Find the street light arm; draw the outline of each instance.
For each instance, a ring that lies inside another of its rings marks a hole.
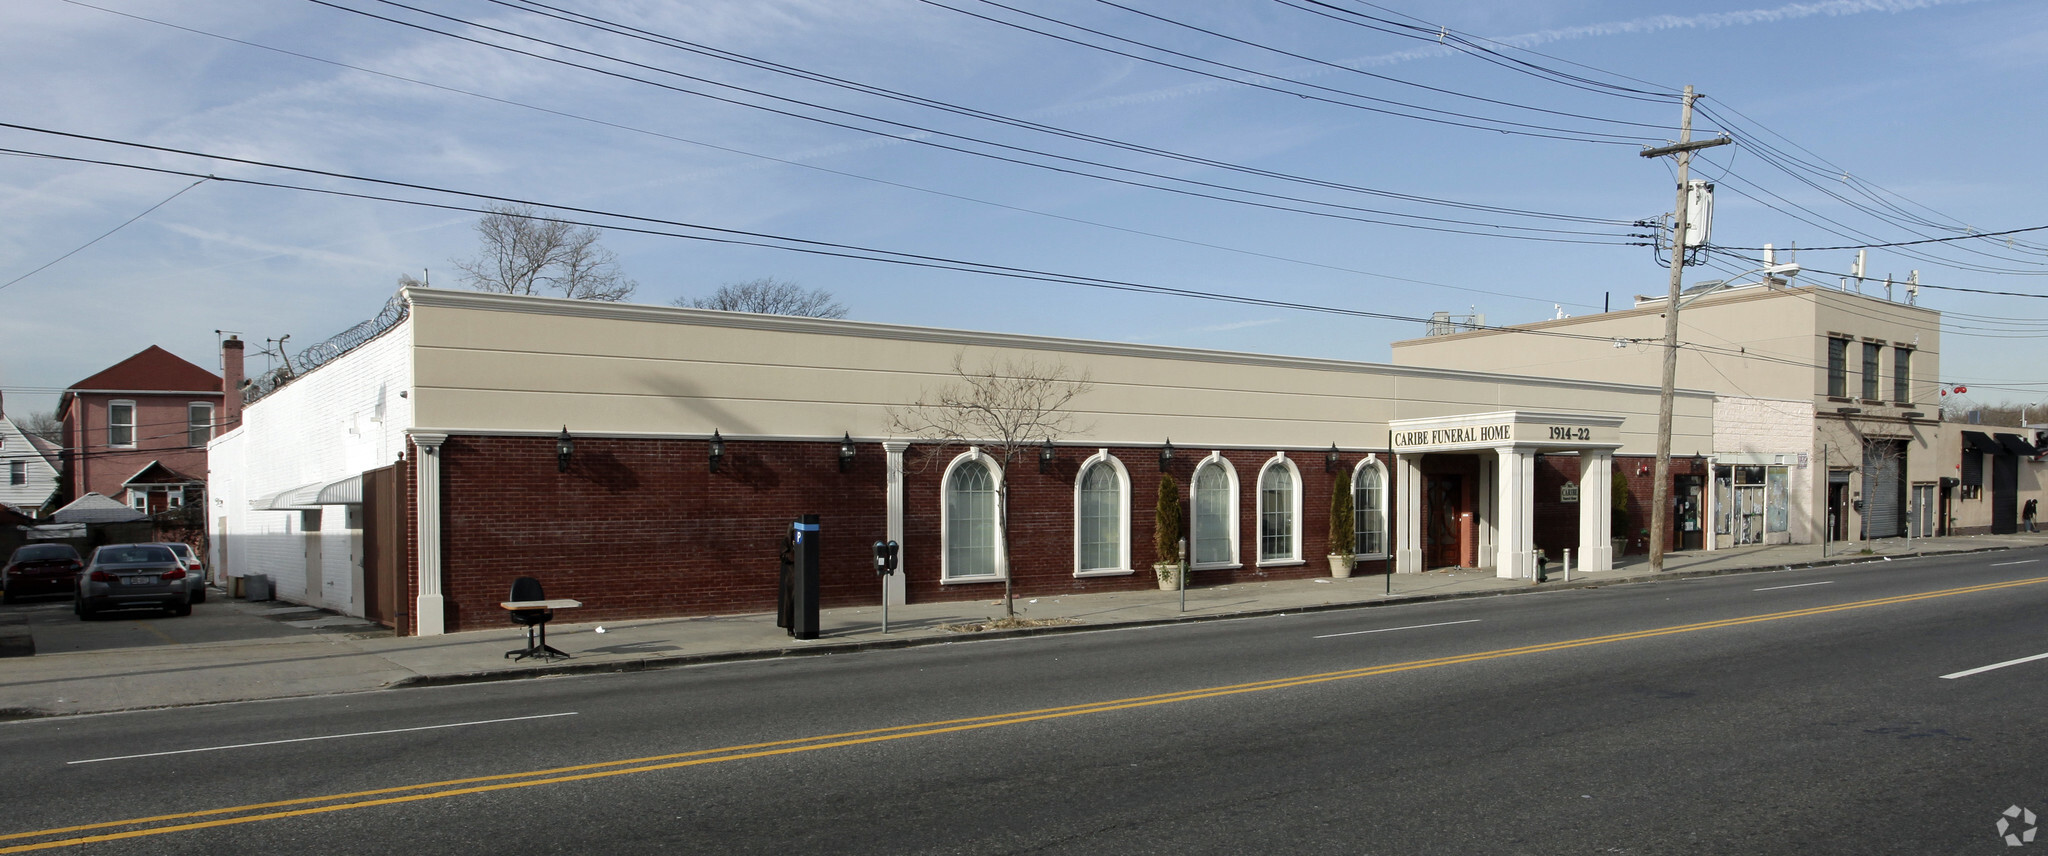
[[[1737,280],[1754,273],[1762,273],[1774,278],[1781,275],[1785,277],[1796,276],[1802,268],[1797,262],[1785,264],[1771,265],[1742,272],[1721,281],[1706,289],[1684,298],[1678,303],[1676,308],[1681,308],[1702,297],[1735,286]]]

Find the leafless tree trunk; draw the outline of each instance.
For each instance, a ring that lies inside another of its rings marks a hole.
[[[1093,388],[1085,375],[1076,378],[1064,364],[1043,365],[1029,360],[990,360],[979,368],[968,368],[964,354],[956,354],[950,367],[958,379],[939,389],[926,391],[914,405],[889,411],[893,430],[937,443],[926,450],[925,466],[941,458],[951,447],[976,446],[996,461],[999,469],[996,515],[1004,574],[1005,617],[1015,617],[1009,519],[1010,466],[1021,458],[1035,455],[1041,445],[1089,430],[1066,408]]]
[[[568,298],[607,301],[625,301],[637,288],[637,283],[624,277],[617,265],[615,255],[599,244],[599,230],[542,217],[530,206],[493,204],[475,226],[481,243],[479,257],[453,262],[473,288],[486,292],[528,295],[551,289]]]

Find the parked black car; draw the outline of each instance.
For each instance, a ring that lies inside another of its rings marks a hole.
[[[170,610],[174,615],[189,615],[192,608],[186,565],[170,548],[160,544],[116,544],[98,547],[78,579],[74,609],[81,618],[90,619],[100,610],[113,608],[154,607]]]
[[[63,544],[33,544],[19,547],[0,571],[0,600],[11,603],[21,596],[60,593],[72,590],[84,565],[74,547]]]

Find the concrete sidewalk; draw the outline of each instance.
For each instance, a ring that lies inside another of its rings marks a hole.
[[[371,637],[311,632],[284,638],[85,651],[0,659],[0,718],[74,714],[566,674],[644,670],[733,660],[823,654],[1012,636],[1532,592],[1635,581],[1876,561],[1914,556],[2048,545],[2048,534],[2014,534],[1833,544],[1825,558],[1819,545],[1775,546],[1670,554],[1663,574],[1652,576],[1643,556],[1630,556],[1616,569],[1564,579],[1555,569],[1547,583],[1502,580],[1479,571],[1438,571],[1391,578],[1383,575],[1244,583],[1190,589],[1182,612],[1179,592],[1147,591],[1018,598],[1018,618],[1045,624],[1009,629],[980,628],[1003,614],[1000,600],[920,604],[890,607],[886,635],[880,606],[825,610],[818,640],[798,641],[775,626],[773,613],[591,624],[551,623],[548,642],[573,656],[550,663],[512,662],[503,654],[524,644],[524,630],[513,626],[433,637]],[[231,602],[229,608],[256,613],[275,610],[275,604]]]

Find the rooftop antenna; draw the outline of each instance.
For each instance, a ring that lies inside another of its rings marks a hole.
[[[1918,270],[1916,269],[1910,272],[1907,288],[1907,299],[1908,305],[1917,305],[1917,297],[1919,289],[1918,276]]]
[[[1885,299],[1890,302],[1893,298],[1893,277],[1889,273],[1885,279]]]
[[[1867,250],[1859,249],[1851,271],[1852,275],[1856,281],[1856,290],[1860,295],[1865,274],[1867,255]]]

